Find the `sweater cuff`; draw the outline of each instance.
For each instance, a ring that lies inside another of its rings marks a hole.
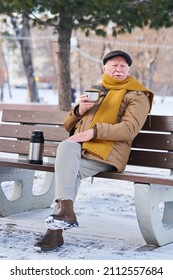
[[[77,105],[74,109],[74,113],[77,117],[81,117],[83,116],[79,114],[79,105]]]

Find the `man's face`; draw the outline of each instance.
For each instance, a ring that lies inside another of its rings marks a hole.
[[[130,67],[129,66],[126,61],[123,57],[117,56],[119,57],[115,57],[107,61],[107,62],[103,67],[103,73],[108,75],[114,78],[119,80],[123,80],[128,76]]]

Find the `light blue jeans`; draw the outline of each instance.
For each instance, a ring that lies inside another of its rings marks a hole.
[[[94,176],[101,171],[107,171],[115,169],[113,166],[97,161],[84,158],[81,154],[81,144],[66,140],[61,142],[57,150],[55,165],[55,200],[61,199],[65,199],[74,201],[76,197],[80,184],[81,179]]]

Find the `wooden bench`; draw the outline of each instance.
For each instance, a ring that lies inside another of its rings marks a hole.
[[[67,138],[68,134],[62,126],[64,117],[67,112],[40,112],[16,110],[4,110],[2,116],[2,122],[0,130],[0,152],[19,155],[17,159],[0,156],[0,172],[1,182],[8,181],[15,181],[14,191],[10,200],[6,198],[1,188],[0,192],[0,215],[3,216],[29,210],[49,207],[54,197],[54,161],[57,147],[59,142]],[[110,172],[102,172],[93,177],[121,180],[134,182],[135,188],[135,202],[137,218],[141,232],[147,244],[151,245],[160,246],[173,242],[173,178],[172,174],[173,166],[173,116],[154,116],[149,116],[143,128],[134,141],[127,167],[124,173]],[[43,165],[31,164],[27,162],[29,140],[31,133],[35,129],[41,129],[44,133],[45,141],[44,156],[45,158]],[[34,174],[37,170],[46,172],[45,180],[39,194],[35,196],[32,193]],[[49,162],[45,162],[46,158]]]
[[[23,110],[3,109],[0,128],[0,185],[0,216],[5,216],[25,211],[49,207],[53,201],[54,193],[54,161],[57,147],[59,142],[67,138],[68,134],[63,127],[63,122],[66,112],[45,111],[31,111]],[[29,141],[31,134],[33,130],[42,130],[44,133],[45,142],[44,147],[44,161],[43,165],[33,164],[28,163]],[[39,186],[39,190],[35,195],[33,191],[33,184],[36,171],[46,171],[42,185]],[[5,182],[11,182],[12,188],[10,192],[10,197],[7,197],[1,185]]]

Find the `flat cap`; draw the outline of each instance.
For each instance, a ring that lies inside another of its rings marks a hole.
[[[132,64],[132,60],[131,58],[127,53],[120,50],[114,50],[116,51],[112,51],[105,55],[103,59],[103,64],[105,65],[107,61],[111,59],[112,58],[119,56],[124,58],[129,66]]]

